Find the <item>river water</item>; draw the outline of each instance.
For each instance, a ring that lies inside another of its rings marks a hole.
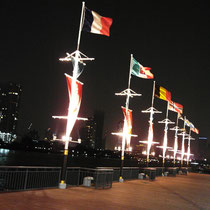
[[[63,162],[63,154],[61,153],[46,153],[42,152],[26,151],[16,150],[0,149],[0,165],[3,166],[58,166],[58,167],[62,166]],[[69,156],[68,157],[68,161],[67,165],[69,166],[88,167],[119,167],[120,165],[120,159],[102,158],[87,158],[81,157],[73,158]],[[138,164],[136,160],[125,160],[124,165],[125,166],[138,166]]]

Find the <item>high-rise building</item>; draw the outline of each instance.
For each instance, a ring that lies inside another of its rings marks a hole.
[[[104,112],[102,111],[95,111],[94,114],[94,116],[89,118],[85,123],[85,126],[80,129],[80,135],[82,140],[82,144],[89,148],[96,149],[104,149],[105,147],[105,141],[103,137],[103,133],[104,117]]]
[[[95,148],[98,149],[105,149],[105,138],[103,138],[103,134],[104,122],[104,113],[105,112],[101,111],[98,110],[94,112],[94,120],[96,124],[95,141]]]
[[[10,82],[11,83],[1,84],[0,87],[0,137],[3,141],[7,143],[11,141],[13,137],[13,136],[17,134],[17,126],[19,115],[20,98],[22,90],[21,85],[17,84]]]
[[[95,144],[96,128],[96,122],[95,122],[93,117],[89,118],[88,119],[85,123],[85,126],[80,129],[80,135],[82,140],[82,144],[87,147],[90,148],[95,149]]]

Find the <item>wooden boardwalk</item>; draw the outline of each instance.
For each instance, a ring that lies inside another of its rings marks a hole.
[[[58,189],[38,190],[18,192],[2,193],[0,195],[0,209],[17,210],[64,210],[75,209],[73,210],[104,209],[110,210],[124,209],[128,210],[132,209],[153,209],[170,210],[177,209],[179,210],[210,209],[210,175],[191,173],[187,175],[178,175],[175,177],[157,177],[155,181],[143,180],[138,180],[126,181],[123,183],[113,183],[113,187],[111,189],[97,190],[93,188],[79,187],[70,187],[64,190]]]

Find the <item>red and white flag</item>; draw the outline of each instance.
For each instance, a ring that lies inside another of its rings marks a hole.
[[[70,75],[66,74],[65,75],[67,80],[67,84],[69,95],[69,104],[68,113],[67,124],[67,128],[68,134],[67,134],[69,137],[74,125],[77,118],[80,107],[82,95],[82,85],[84,84],[77,80],[73,80],[73,79]]]
[[[127,112],[125,107],[122,107],[122,109],[124,116],[125,119],[124,124],[123,132],[126,137],[127,142],[127,146],[128,144],[130,147],[130,142],[132,131],[132,110],[128,109],[127,108]]]
[[[172,101],[170,101],[169,104],[168,109],[172,111],[177,112],[180,114],[184,113],[183,112],[183,106],[182,105]]]
[[[196,133],[197,134],[199,134],[199,130],[197,128],[193,127],[194,128],[190,127],[190,130]]]

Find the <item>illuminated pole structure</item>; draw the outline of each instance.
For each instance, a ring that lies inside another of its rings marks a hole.
[[[164,133],[164,137],[163,144],[162,146],[158,146],[158,147],[163,149],[163,157],[162,155],[163,160],[162,162],[163,168],[165,164],[166,150],[172,147],[168,147],[168,125],[170,124],[174,124],[174,122],[170,121],[168,118],[168,113],[169,101],[167,101],[167,104],[166,117],[164,120],[157,122],[159,123],[163,123],[165,124]]]
[[[175,131],[174,144],[174,149],[169,151],[173,151],[174,152],[173,159],[173,165],[175,166],[176,161],[176,157],[178,150],[178,131],[180,130],[178,126],[179,113],[177,113],[177,115],[176,126],[170,129],[170,130],[174,130]]]
[[[131,53],[130,66],[129,73],[128,84],[128,88],[125,90],[119,93],[115,93],[115,95],[120,96],[126,96],[125,109],[126,114],[124,116],[124,120],[123,133],[112,133],[112,135],[118,135],[122,136],[122,140],[121,157],[120,175],[119,180],[121,182],[123,182],[123,178],[122,173],[124,162],[125,142],[126,138],[127,138],[128,145],[130,142],[130,138],[133,137],[137,137],[137,135],[132,134],[128,134],[127,131],[128,131],[127,126],[127,118],[126,120],[127,114],[132,110],[129,110],[129,101],[130,97],[132,98],[134,96],[141,96],[141,94],[137,94],[137,93],[130,89],[131,76],[132,64],[133,59],[133,55]]]
[[[185,138],[187,135],[186,136],[185,125],[186,117],[185,115],[183,122],[184,120],[184,125],[183,129],[180,130],[184,130],[179,134],[177,135],[182,135],[182,139],[181,154],[181,164],[180,164],[182,168],[183,162],[183,161],[185,153]]]
[[[155,82],[154,80],[153,85],[152,102],[151,107],[146,110],[142,110],[142,113],[150,113],[149,125],[148,134],[148,140],[146,141],[140,141],[138,142],[147,144],[147,153],[146,151],[147,156],[146,160],[147,164],[147,168],[149,165],[149,159],[150,151],[152,144],[159,144],[159,142],[154,142],[153,139],[153,118],[154,120],[153,115],[156,113],[162,113],[162,112],[155,109],[153,105],[154,105],[154,100],[155,86]]]
[[[70,135],[76,120],[87,120],[87,118],[81,118],[77,117],[81,101],[81,95],[82,91],[81,89],[82,83],[77,80],[81,73],[79,66],[80,64],[85,65],[87,65],[83,62],[86,61],[90,60],[91,61],[95,59],[93,58],[89,58],[85,55],[79,51],[81,35],[82,28],[84,20],[84,16],[85,2],[82,2],[82,8],[80,22],[78,38],[77,43],[77,50],[71,54],[67,53],[66,52],[67,56],[65,58],[61,58],[58,60],[63,61],[72,61],[73,63],[73,75],[72,77],[66,74],[65,75],[67,79],[70,100],[68,110],[68,115],[66,116],[53,116],[54,119],[58,118],[59,119],[65,119],[67,120],[66,131],[65,136],[61,139],[65,141],[64,158],[61,176],[61,180],[59,184],[59,188],[65,189],[66,187],[66,182],[65,184],[66,176],[66,168],[67,164],[68,150],[69,142],[72,142],[81,143],[76,141],[71,141],[71,139]]]
[[[195,139],[191,137],[191,128],[188,135],[188,144],[187,157],[187,166],[189,166],[189,159],[192,154],[190,154],[190,142],[191,140],[195,140]]]

